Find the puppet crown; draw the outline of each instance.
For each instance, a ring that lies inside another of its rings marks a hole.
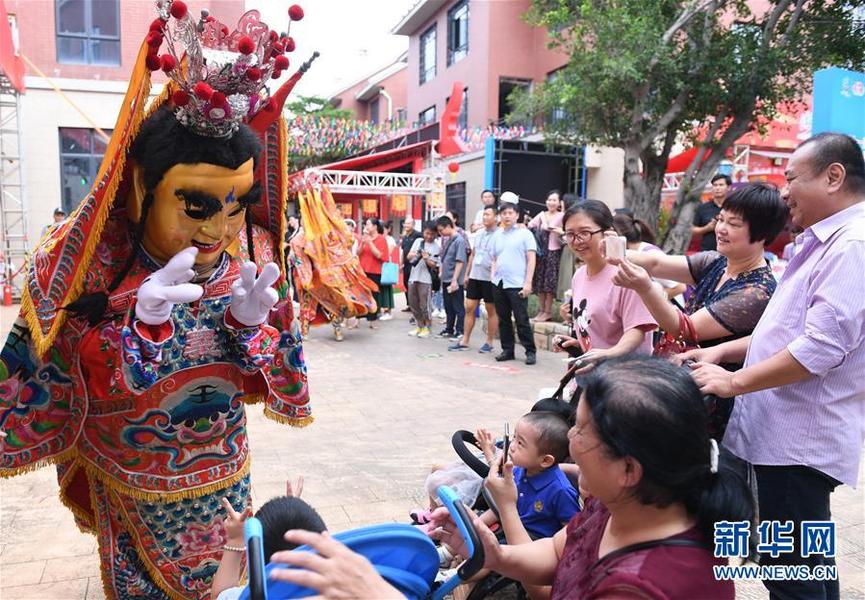
[[[260,13],[254,9],[243,14],[233,32],[203,9],[198,22],[191,16],[185,4],[179,0],[157,0],[158,17],[151,25],[147,37],[148,50],[147,65],[150,70],[162,69],[173,83],[174,91],[171,97],[176,117],[182,124],[197,134],[210,137],[230,137],[244,121],[248,121],[260,111],[274,112],[282,109],[271,97],[265,82],[279,78],[290,63],[286,53],[295,50],[295,42],[289,35],[291,22],[303,19],[303,10],[297,4],[289,7],[289,31],[280,35],[260,20]],[[160,56],[159,49],[164,45],[167,52]],[[308,68],[308,62],[300,70]]]

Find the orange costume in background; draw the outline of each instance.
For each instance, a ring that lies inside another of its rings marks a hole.
[[[372,293],[377,289],[376,284],[365,275],[352,251],[355,236],[347,227],[329,191],[325,186],[320,192],[313,187],[298,193],[298,205],[301,216],[302,230],[289,241],[291,252],[290,257],[293,280],[300,305],[300,316],[302,332],[306,335],[310,324],[331,320],[340,322],[345,318],[361,316],[378,310]]]

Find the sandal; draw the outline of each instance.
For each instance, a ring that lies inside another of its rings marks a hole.
[[[431,522],[432,518],[432,512],[427,509],[415,509],[410,512],[410,516],[414,524],[426,524]]]

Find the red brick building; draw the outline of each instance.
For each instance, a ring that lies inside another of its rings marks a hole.
[[[440,117],[455,80],[465,84],[464,111],[461,125],[469,127],[483,126],[501,120],[510,110],[506,97],[515,87],[528,87],[551,76],[567,62],[568,56],[549,49],[546,29],[530,26],[523,17],[530,7],[530,0],[484,1],[456,0],[421,0],[393,29],[394,34],[408,36],[408,112],[410,121],[431,122]]]
[[[142,0],[5,0],[20,54],[26,63],[26,92],[21,98],[21,127],[25,141],[22,152],[24,196],[27,208],[29,242],[33,246],[38,240],[43,227],[50,222],[53,210],[59,206],[70,212],[86,194],[98,168],[106,143],[96,128],[109,133],[114,125],[136,55],[151,22],[156,18],[155,2]],[[233,25],[244,12],[244,0],[188,0],[187,4],[195,15],[204,7],[226,24]],[[160,72],[154,75],[154,94],[159,92],[165,79]],[[54,90],[55,84],[64,95]]]
[[[329,100],[334,107],[352,111],[357,119],[379,123],[393,119],[399,122],[407,122],[407,92],[408,86],[407,55],[405,53],[392,63],[331,96]]]

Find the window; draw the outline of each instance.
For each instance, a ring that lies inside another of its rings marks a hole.
[[[468,25],[469,9],[467,0],[462,0],[448,11],[447,51],[447,61],[448,67],[465,57],[468,51]]]
[[[567,118],[567,112],[563,105],[561,105],[552,109],[547,118],[548,125],[556,126],[564,122]],[[550,84],[556,81],[561,75],[561,68],[549,73],[546,78],[546,82]]]
[[[114,66],[120,65],[120,38],[119,5],[118,0],[56,0],[55,7],[57,58],[60,63]]]
[[[466,203],[466,182],[455,182],[457,183],[447,184],[445,192],[446,196],[446,204],[447,210],[451,211],[458,215],[461,219],[461,223],[465,224],[466,212],[465,213]]]
[[[380,105],[379,98],[378,96],[369,102],[369,119],[370,123],[374,124],[378,124],[380,120],[379,115]]]
[[[421,112],[418,116],[418,125],[421,126],[428,125],[434,123],[436,119],[436,109],[435,104]]]
[[[83,128],[59,128],[60,148],[61,186],[61,201],[63,210],[68,214],[72,212],[89,191],[96,178],[98,169],[106,149],[107,143],[95,130]],[[111,135],[111,130],[105,130],[105,134]]]
[[[513,111],[512,101],[508,98],[514,90],[518,89],[529,90],[532,82],[531,80],[501,77],[499,82],[498,105],[499,112],[498,116],[501,121]]]
[[[436,74],[436,26],[433,25],[421,35],[420,40],[419,82],[422,84],[434,78]]]
[[[396,121],[399,123],[405,123],[407,120],[407,111],[405,108],[401,108],[396,110]]]

